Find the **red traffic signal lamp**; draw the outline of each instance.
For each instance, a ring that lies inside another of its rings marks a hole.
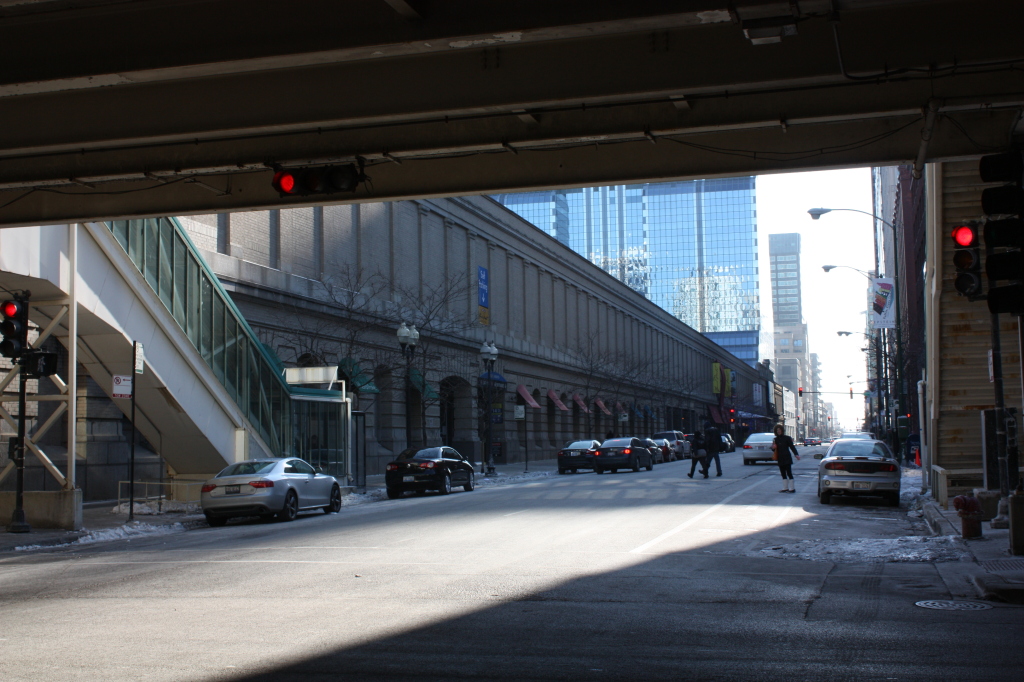
[[[361,181],[366,179],[365,174],[353,164],[293,169],[277,169],[272,180],[272,187],[282,196],[306,196],[318,194],[329,194],[355,191]]]
[[[5,301],[0,307],[0,334],[4,337],[0,341],[0,355],[10,358],[19,358],[28,348],[27,334],[28,328],[28,304],[26,300],[16,299]]]
[[[736,412],[735,408],[730,408],[729,413],[730,411],[730,423],[735,423],[735,416]]]
[[[954,282],[954,287],[958,293],[969,298],[977,297],[982,293],[983,287],[981,275],[981,257],[979,231],[977,223],[970,222],[954,227],[951,234],[955,247],[953,258],[956,275]]]
[[[851,386],[849,390],[850,392],[850,398],[852,401],[853,397],[853,390]]]
[[[804,390],[802,387],[799,387],[798,390],[798,396],[801,397],[802,397]]]

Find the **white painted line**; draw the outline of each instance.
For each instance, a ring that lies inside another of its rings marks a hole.
[[[741,495],[750,491],[770,479],[764,477],[763,479],[731,495],[697,515],[660,535],[652,540],[629,551],[629,553],[635,554],[639,554],[662,541],[685,529],[691,525],[702,519]]]
[[[524,513],[530,510],[522,510],[520,511],[511,513],[503,515],[505,517],[518,514]]]

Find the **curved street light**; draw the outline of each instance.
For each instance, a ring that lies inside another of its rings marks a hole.
[[[414,324],[408,327],[403,321],[396,333],[402,353],[406,361],[405,392],[406,430],[407,447],[412,447],[412,417],[411,413],[412,393],[411,369],[415,351],[420,335]]]
[[[898,231],[893,224],[872,213],[858,209],[844,208],[828,208],[821,207],[808,209],[808,213],[813,220],[818,220],[822,215],[834,211],[846,211],[860,213],[871,217],[889,227],[892,232],[895,261],[893,276],[895,289],[896,341],[897,364],[895,373],[896,383],[897,412],[903,415],[903,406],[905,402],[903,394],[902,374],[903,368],[903,347],[901,309],[901,300],[899,278],[899,248]],[[878,277],[879,268],[878,255],[877,232],[873,229],[875,264],[875,277]],[[825,269],[827,273],[833,267],[850,267],[848,266],[833,266]],[[898,439],[895,444],[898,452],[899,446]]]
[[[494,343],[484,341],[479,351],[481,359],[485,367],[485,403],[483,411],[485,438],[483,457],[481,459],[481,475],[494,475],[495,471],[491,449],[492,445],[492,419],[494,379],[493,375],[494,365],[499,353]]]

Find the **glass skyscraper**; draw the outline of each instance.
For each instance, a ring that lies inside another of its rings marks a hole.
[[[585,257],[751,365],[763,357],[774,357],[770,332],[761,323],[754,177],[735,178],[612,186],[497,195],[496,200]]]

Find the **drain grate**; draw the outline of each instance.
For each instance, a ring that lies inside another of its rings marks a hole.
[[[940,600],[926,600],[917,602],[914,604],[920,607],[941,610],[983,610],[992,609],[991,605],[979,602]]]
[[[1003,559],[1001,560],[992,560],[980,563],[980,565],[987,570],[992,571],[1024,571],[1024,560],[1014,559]]]

